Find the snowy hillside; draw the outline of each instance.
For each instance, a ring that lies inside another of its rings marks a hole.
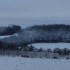
[[[56,58],[56,60],[52,59],[37,59],[39,58],[35,59],[29,58],[15,57],[0,57],[0,69],[3,70],[70,70],[70,60],[62,59],[58,60],[60,59],[57,60]]]
[[[70,42],[70,25],[37,25],[39,26],[35,25],[37,26],[32,26],[25,28],[19,33],[16,35],[18,36],[14,35],[13,35],[9,37],[2,39],[1,40],[1,41],[9,43],[20,44],[27,44],[37,42],[48,42],[46,43],[51,42],[51,43],[55,42],[53,43],[62,42]]]

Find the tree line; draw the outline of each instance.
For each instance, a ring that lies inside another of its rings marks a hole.
[[[13,26],[4,27],[0,27],[0,36],[7,35],[11,35],[17,32],[21,31],[21,27],[17,25],[11,25]]]

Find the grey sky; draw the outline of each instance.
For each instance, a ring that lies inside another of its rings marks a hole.
[[[15,17],[22,17],[20,18],[25,17],[70,17],[70,0],[0,0],[0,18]]]

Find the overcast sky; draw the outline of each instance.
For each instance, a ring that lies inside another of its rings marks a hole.
[[[33,17],[70,17],[70,0],[0,0],[0,18],[15,17],[22,17],[20,18],[24,17],[28,18]]]

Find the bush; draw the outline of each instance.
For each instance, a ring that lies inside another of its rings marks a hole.
[[[56,48],[52,51],[55,53],[59,53],[57,54],[62,55],[62,50],[58,48]]]
[[[21,57],[29,57],[26,55],[21,55]]]
[[[63,51],[63,55],[69,55],[70,51],[70,50],[69,50],[66,48],[64,48]]]
[[[44,50],[41,48],[40,47],[39,52],[42,52]]]
[[[34,51],[32,44],[29,49],[29,51]]]
[[[69,58],[70,57],[66,57],[67,61]]]
[[[52,58],[57,59],[59,58],[55,56]]]
[[[47,52],[52,52],[52,50],[51,49],[47,49]]]

